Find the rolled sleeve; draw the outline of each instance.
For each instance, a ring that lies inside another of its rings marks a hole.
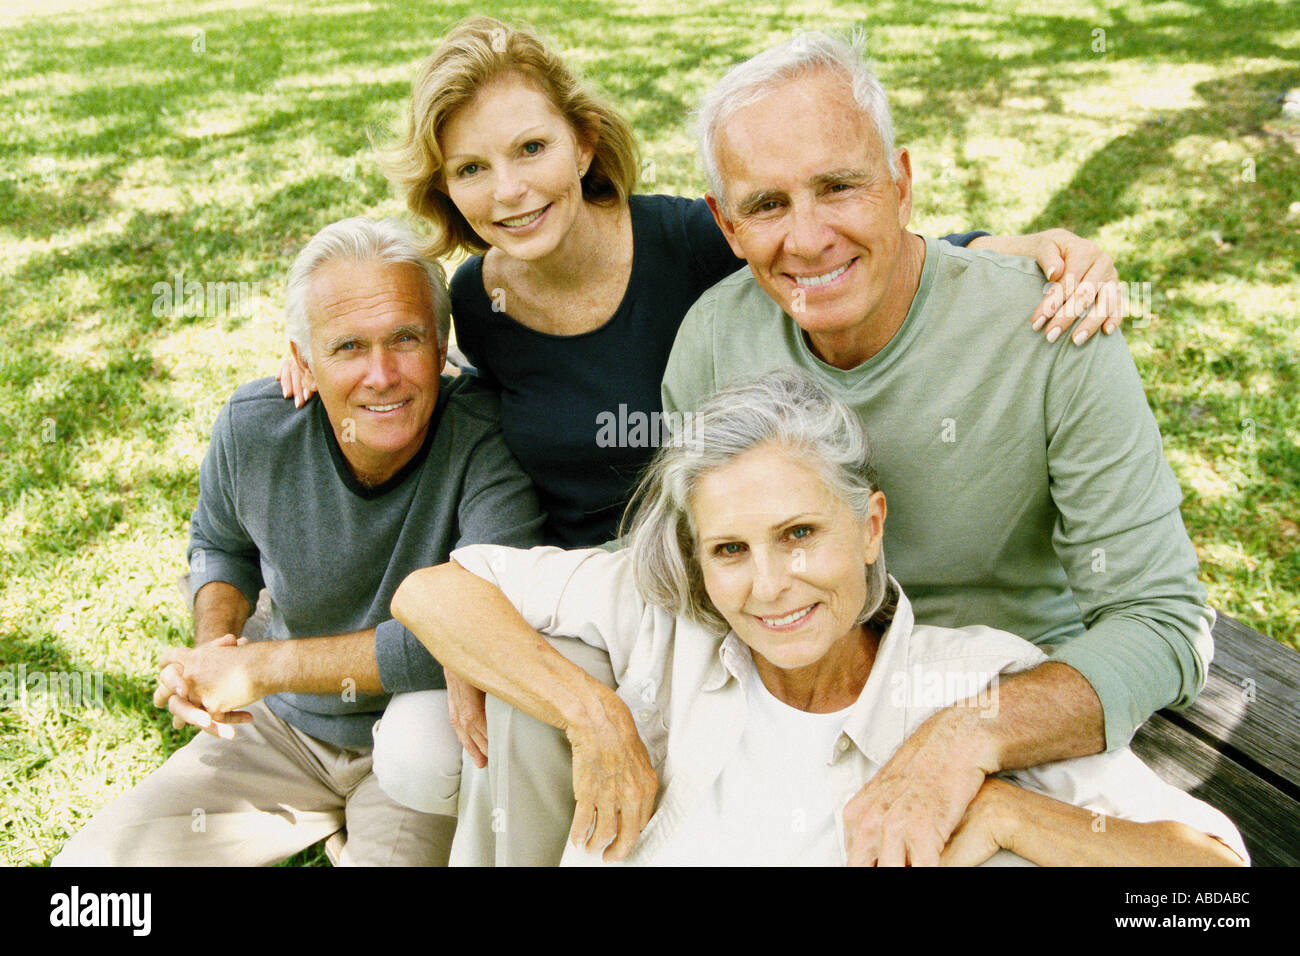
[[[464,568],[497,586],[530,626],[545,635],[574,637],[589,645],[609,652],[617,674],[626,663],[642,629],[642,617],[654,611],[639,598],[634,585],[631,565],[626,550],[612,553],[599,549],[568,551],[550,546],[523,550],[491,546],[477,546],[455,550],[451,557]]]
[[[397,620],[391,619],[376,626],[375,653],[381,684],[385,692],[390,694],[433,689],[446,689],[446,680],[442,667],[412,633]]]

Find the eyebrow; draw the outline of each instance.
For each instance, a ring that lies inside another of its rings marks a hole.
[[[871,178],[868,170],[850,168],[831,171],[816,175],[810,182],[815,186],[822,186],[842,182],[846,180],[862,180]]]
[[[384,338],[389,341],[403,334],[413,334],[422,337],[428,335],[427,326],[420,324],[412,324],[408,323],[397,327],[389,332]],[[326,341],[326,350],[332,352],[343,344],[366,340],[361,336],[354,334],[343,334]]]
[[[769,189],[752,193],[743,199],[738,205],[739,211],[743,214],[748,214],[767,201],[775,199],[783,199],[787,196],[783,190]]]
[[[510,141],[509,148],[513,149],[529,141],[543,137],[547,131],[546,126],[530,127],[524,131]],[[466,152],[445,155],[443,161],[444,165],[451,166],[468,159],[476,158],[479,154],[471,152]]]
[[[768,530],[779,530],[804,521],[808,519],[815,519],[823,517],[822,513],[814,512],[802,512],[786,518],[770,526]],[[699,541],[701,545],[719,541],[731,541],[737,539],[735,535],[724,534],[710,536]]]

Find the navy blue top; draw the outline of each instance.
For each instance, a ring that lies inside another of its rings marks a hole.
[[[611,540],[640,471],[653,455],[660,431],[653,416],[661,412],[660,385],[677,330],[688,309],[705,290],[746,264],[733,255],[704,200],[658,195],[634,195],[629,198],[634,250],[631,274],[622,301],[611,317],[598,328],[575,335],[555,335],[531,329],[494,308],[483,282],[481,257],[472,257],[457,269],[450,285],[457,344],[485,381],[500,392],[502,429],[505,442],[534,483],[548,518],[543,533],[547,543],[568,547],[596,546]],[[961,245],[984,233],[945,237]]]

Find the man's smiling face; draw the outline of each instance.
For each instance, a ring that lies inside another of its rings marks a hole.
[[[365,484],[378,484],[388,479],[413,457],[423,443],[437,399],[445,351],[438,343],[432,302],[426,278],[417,265],[341,259],[327,263],[313,277],[306,301],[311,330],[309,363],[293,348],[295,356],[304,367],[307,383],[318,391],[343,453],[357,478]]]
[[[892,179],[883,147],[871,119],[855,106],[847,79],[831,69],[817,69],[789,79],[754,102],[734,112],[717,130],[716,157],[727,203],[725,211],[712,195],[709,202],[734,251],[746,259],[760,287],[805,330],[817,351],[821,339],[835,350],[858,337],[885,313],[910,305],[910,291],[903,295],[899,260],[911,207],[910,165],[905,149],[897,152],[899,180]]]

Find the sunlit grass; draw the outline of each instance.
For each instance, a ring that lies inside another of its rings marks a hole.
[[[0,359],[0,667],[103,673],[104,708],[53,706],[31,699],[0,705],[0,861],[41,864],[106,801],[126,790],[188,739],[149,703],[155,656],[189,631],[177,590],[202,451],[218,407],[240,382],[271,372],[282,346],[279,312],[287,263],[312,232],[342,215],[401,213],[370,153],[368,130],[383,141],[398,119],[416,65],[455,19],[488,8],[469,4],[204,1],[6,3],[0,21],[0,319],[8,335]],[[932,234],[971,227],[1015,232],[1062,224],[1104,243],[1128,280],[1151,283],[1151,317],[1126,333],[1185,495],[1184,514],[1214,606],[1294,646],[1300,629],[1299,272],[1300,122],[1282,117],[1278,94],[1300,84],[1300,9],[1272,2],[980,4],[950,0],[887,3],[569,2],[490,4],[490,13],[533,24],[628,115],[641,137],[647,190],[698,195],[704,187],[688,129],[691,106],[728,66],[802,28],[861,29],[893,99],[899,142],[911,150],[918,189],[913,228]],[[253,291],[238,309],[191,314],[157,307],[156,284],[245,282]],[[292,862],[320,864],[318,849]]]

